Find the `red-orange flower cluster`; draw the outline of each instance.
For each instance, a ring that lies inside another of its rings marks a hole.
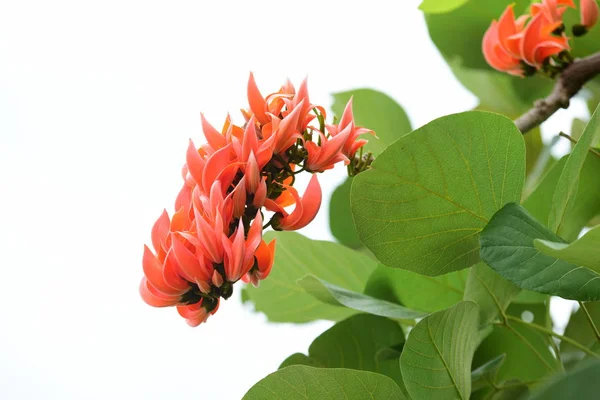
[[[531,73],[543,68],[545,64],[552,64],[558,62],[552,58],[570,50],[562,18],[568,7],[575,8],[574,0],[543,0],[539,3],[532,4],[529,13],[516,18],[514,12],[514,5],[508,6],[498,21],[493,20],[484,36],[482,44],[483,55],[490,66],[497,70],[518,76],[523,76],[527,73]],[[581,0],[580,7],[581,18],[584,29],[589,29],[595,24],[598,17],[598,5],[595,0]]]
[[[317,173],[332,168],[336,162],[354,163],[355,153],[367,142],[357,137],[369,130],[355,126],[350,100],[339,123],[334,125],[325,125],[326,112],[322,107],[310,103],[306,80],[296,90],[289,81],[277,92],[264,97],[259,91],[252,74],[247,85],[249,108],[242,111],[246,123],[242,126],[234,125],[228,116],[220,132],[201,115],[202,128],[207,142],[198,148],[190,141],[182,173],[184,184],[175,201],[175,212],[170,218],[165,210],[154,225],[151,234],[153,251],[144,246],[143,263],[144,276],[140,288],[141,297],[147,304],[157,307],[176,306],[179,313],[192,326],[197,326],[217,311],[221,297],[226,299],[232,294],[233,284],[240,280],[256,285],[270,274],[274,259],[275,241],[267,243],[262,239],[264,211],[275,213],[267,224],[278,230],[297,230],[311,222],[321,206],[321,189],[315,173],[302,197],[293,186],[296,174],[303,171]],[[296,205],[290,214],[284,207]]]

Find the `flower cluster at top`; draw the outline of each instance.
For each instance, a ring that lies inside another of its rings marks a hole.
[[[529,13],[515,18],[514,5],[509,5],[497,22],[494,19],[484,36],[482,46],[484,56],[489,65],[497,70],[518,76],[529,76],[540,70],[548,76],[553,77],[573,61],[570,54],[569,38],[565,35],[565,28],[562,18],[567,8],[575,8],[574,0],[542,0],[541,3],[535,3],[531,5]],[[580,0],[580,7],[581,24],[573,26],[573,35],[581,36],[594,26],[598,19],[599,7],[596,0]]]
[[[198,326],[218,310],[220,298],[229,298],[237,281],[250,282],[256,286],[269,275],[274,261],[275,240],[267,244],[262,238],[262,230],[270,225],[277,230],[297,230],[311,222],[318,212],[321,202],[321,189],[315,173],[331,169],[337,162],[344,161],[350,173],[355,174],[369,167],[372,158],[370,154],[363,155],[362,146],[368,142],[358,136],[373,131],[355,126],[351,99],[337,124],[325,125],[326,114],[323,107],[311,104],[305,79],[297,90],[289,81],[277,92],[263,98],[251,73],[248,84],[249,109],[241,110],[245,120],[244,126],[235,126],[228,115],[220,133],[201,115],[202,128],[207,142],[198,148],[190,141],[182,174],[184,184],[175,201],[175,212],[170,218],[165,210],[153,226],[151,236],[154,252],[144,245],[143,264],[144,277],[140,286],[141,297],[147,304],[157,307],[176,306],[179,313],[190,326]],[[293,187],[296,174],[305,171],[313,174],[303,197]],[[264,225],[264,211],[272,212],[272,218]],[[289,213],[285,208],[293,205],[294,209]]]

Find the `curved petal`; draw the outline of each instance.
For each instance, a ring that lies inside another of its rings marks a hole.
[[[172,249],[179,266],[184,273],[186,275],[194,281],[197,279],[204,281],[208,281],[210,279],[210,275],[203,265],[204,261],[202,257],[200,258],[189,250],[182,241],[183,237],[179,234],[171,234],[175,237],[172,238]]]
[[[192,140],[190,138],[188,148],[186,154],[186,163],[189,173],[197,185],[202,185],[202,178],[206,162],[200,155]]]
[[[178,295],[171,296],[163,294],[159,292],[151,286],[145,277],[141,281],[139,289],[142,300],[147,304],[153,307],[167,307],[176,305],[180,301],[180,296]]]
[[[253,73],[251,71],[249,78],[247,89],[247,94],[250,107],[251,111],[253,112],[257,119],[262,125],[268,122],[265,112],[266,106],[265,100],[261,94],[256,84]]]
[[[209,123],[201,112],[201,123],[203,132],[206,139],[208,143],[215,151],[220,149],[226,146],[227,142],[226,138]]]
[[[164,210],[154,224],[151,231],[151,240],[154,248],[157,253],[166,252],[166,237],[169,235],[170,221],[167,211]]]
[[[160,292],[167,295],[179,295],[181,291],[173,288],[167,284],[163,276],[163,267],[156,257],[147,246],[144,245],[143,266],[144,275],[153,287]]]

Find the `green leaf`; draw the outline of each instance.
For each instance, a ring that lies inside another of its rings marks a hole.
[[[498,315],[502,315],[514,297],[520,292],[519,288],[499,275],[488,267],[485,263],[481,262],[471,268],[469,274],[464,295],[464,300],[469,300],[478,304],[480,313],[480,322],[483,326],[493,321]]]
[[[408,392],[413,399],[468,399],[471,392],[471,363],[477,342],[479,321],[478,314],[478,306],[474,303],[465,301],[459,303],[448,309],[434,313],[420,321],[411,331],[403,350],[400,360],[402,374]]]
[[[379,264],[368,280],[365,289],[365,294],[378,298],[402,304],[409,308],[429,312],[433,312],[448,308],[462,299],[467,278],[468,270],[462,270],[435,277],[424,276],[410,271],[390,268]]]
[[[298,284],[308,293],[323,303],[335,306],[346,307],[350,309],[388,318],[403,320],[410,320],[425,317],[427,313],[422,312],[409,309],[387,301],[377,299],[373,297],[360,293],[353,292],[334,285],[310,275],[298,280]]]
[[[285,360],[281,364],[278,369],[281,369],[293,365],[303,365],[317,367],[326,367],[322,364],[317,359],[313,358],[301,353],[294,353]]]
[[[481,234],[481,259],[498,273],[521,288],[580,301],[592,301],[600,299],[600,275],[588,269],[541,253],[534,246],[534,239],[542,239],[562,243],[562,239],[548,230],[526,212],[521,206],[514,204],[508,204],[497,212]]]
[[[506,353],[505,361],[496,374],[496,382],[513,379],[518,379],[522,381],[534,381],[553,373],[560,367],[549,349],[549,338],[524,325],[510,323],[510,329],[502,325],[495,325],[491,334],[485,338],[476,350],[472,366],[480,366],[492,359]],[[533,315],[533,323],[544,326],[550,322],[546,312],[546,304],[513,304],[507,308],[506,313],[519,318],[526,312]]]
[[[522,136],[511,120],[496,114],[474,111],[442,117],[397,140],[376,159],[371,168],[355,177],[351,193],[351,206],[360,239],[382,263],[390,267],[406,269],[428,276],[435,276],[466,268],[478,262],[479,234],[493,214],[506,203],[519,201],[525,174],[525,148]]]
[[[268,278],[262,281],[259,288],[248,285],[243,289],[249,301],[253,303],[257,311],[264,312],[270,321],[279,322],[307,322],[320,319],[341,320],[355,313],[352,309],[324,304],[305,292],[296,282],[308,273],[351,291],[362,292],[369,276],[376,266],[376,262],[369,257],[336,243],[311,240],[297,233],[289,232],[266,232],[265,240],[277,239],[275,259],[273,268]]]
[[[402,383],[399,361],[400,352],[392,349],[400,348],[404,345],[405,337],[401,327],[396,323],[386,318],[365,314],[359,314],[339,322],[316,338],[310,346],[308,352],[308,356],[295,354],[291,356],[283,362],[280,368],[295,364],[310,365],[329,368],[348,368],[376,372],[390,377],[398,383]],[[388,359],[378,359],[378,354],[382,351],[389,352],[396,351],[394,358]]]
[[[501,367],[505,360],[507,354],[501,354],[482,365],[471,372],[471,378],[473,390],[477,390],[479,388],[488,385],[484,378],[486,378],[489,380],[493,380],[496,372]]]
[[[376,156],[382,152],[386,147],[397,139],[406,134],[412,130],[410,122],[405,112],[400,105],[386,94],[370,89],[356,89],[351,91],[336,93],[333,94],[334,101],[332,107],[333,113],[340,118],[347,103],[352,97],[355,122],[358,126],[366,127],[375,131],[379,140],[368,134],[361,136],[370,142],[364,147],[366,151],[370,151]]]
[[[592,154],[588,154],[580,174],[578,187],[574,205],[559,228],[558,235],[569,241],[575,240],[583,227],[595,216],[600,214],[600,173],[600,159]],[[537,220],[546,223],[550,214],[551,202],[558,181],[565,166],[568,156],[565,156],[553,166],[530,196],[526,199],[523,205]]]
[[[589,400],[597,400],[600,389],[600,361],[596,361],[588,363],[565,374],[554,380],[543,388],[533,394],[529,400],[562,400],[566,399]]]
[[[297,365],[284,368],[273,373],[264,378],[252,387],[244,396],[242,400],[332,400],[345,399],[352,400],[375,399],[404,400],[405,398],[397,384],[393,380],[386,376],[370,372],[347,369],[333,369],[319,368]]]
[[[453,10],[461,6],[469,0],[423,0],[418,8],[425,13],[431,14],[440,13],[445,13]]]
[[[600,273],[600,225],[588,231],[583,237],[570,244],[566,244],[561,242],[556,242],[538,239],[534,240],[534,245],[537,250],[544,254],[578,265],[588,268],[596,272]]]
[[[526,290],[522,290],[513,300],[514,303],[529,304],[543,303],[548,300],[548,295],[531,291]]]
[[[554,232],[558,232],[560,226],[575,202],[575,198],[579,181],[579,177],[594,137],[600,128],[600,105],[591,117],[591,119],[567,160],[557,183],[553,197],[548,222],[549,229]]]
[[[359,248],[363,246],[358,236],[353,219],[350,206],[350,195],[352,178],[347,178],[344,182],[333,191],[329,205],[329,224],[332,234],[339,243],[351,248]]]
[[[334,101],[331,109],[340,118],[348,101],[353,97],[353,112],[356,124],[373,130],[377,133],[378,139],[370,135],[363,135],[369,142],[365,147],[365,151],[371,151],[376,156],[390,144],[400,137],[408,133],[412,130],[410,122],[402,107],[386,94],[369,89],[359,89],[350,91],[333,94]],[[329,221],[331,232],[337,241],[351,248],[358,248],[363,246],[358,237],[350,209],[350,192],[352,179],[348,178],[334,190],[329,205]]]
[[[564,335],[589,348],[597,344],[597,339],[593,330],[585,314],[583,309],[579,308],[576,312],[571,315],[569,322],[565,330]],[[600,302],[590,302],[584,304],[589,312],[592,319],[597,327],[600,328]],[[560,348],[561,352],[576,352],[580,351],[579,349],[567,342],[563,341],[560,344]]]

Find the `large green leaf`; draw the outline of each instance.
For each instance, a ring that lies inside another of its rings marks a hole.
[[[332,369],[295,365],[277,371],[264,378],[252,387],[244,396],[242,400],[333,400],[344,399],[353,400],[376,399],[403,400],[405,398],[397,384],[390,377],[371,372],[337,368]]]
[[[398,383],[403,383],[400,372],[399,357],[400,353],[396,354],[395,359],[382,359],[377,357],[378,353],[390,349],[399,349],[403,346],[405,339],[402,329],[398,324],[386,318],[365,314],[359,314],[339,322],[316,338],[310,346],[308,352],[308,356],[304,355],[294,354],[284,361],[280,368],[298,364],[324,367],[329,368],[348,368],[376,372],[389,376]]]
[[[368,278],[376,266],[376,262],[369,257],[336,243],[311,240],[297,233],[289,232],[269,232],[265,234],[267,240],[277,238],[274,266],[268,278],[261,282],[259,289],[249,285],[244,288],[244,296],[255,305],[257,311],[264,312],[270,321],[281,322],[307,322],[319,319],[341,320],[357,312],[351,309],[324,304],[307,293],[297,283],[298,279],[310,274],[351,291],[362,292]]]
[[[363,246],[358,236],[351,212],[350,201],[350,195],[352,178],[347,178],[344,182],[333,191],[329,205],[329,224],[331,232],[337,241],[346,246],[353,248],[359,248]]]
[[[600,273],[600,225],[589,231],[583,236],[571,244],[567,244],[560,242],[556,242],[538,239],[534,240],[534,245],[536,249],[545,254],[568,262],[588,268],[596,272]]]
[[[379,140],[368,134],[363,136],[370,142],[363,148],[377,156],[390,144],[400,137],[411,131],[411,124],[406,114],[400,105],[386,94],[370,89],[358,89],[350,91],[335,93],[333,95],[334,101],[332,107],[333,113],[340,118],[348,101],[352,98],[355,122],[359,126],[365,127],[374,130]]]
[[[585,314],[584,310],[581,308],[571,315],[569,322],[565,330],[564,335],[580,343],[589,348],[598,342],[593,330]],[[590,315],[596,326],[600,328],[600,302],[591,302],[585,303],[586,309],[589,311]],[[575,352],[579,351],[576,347],[567,342],[562,341],[560,345],[561,352]]]
[[[549,349],[549,338],[532,329],[525,325],[510,323],[510,329],[503,325],[495,325],[491,334],[480,344],[475,353],[473,367],[484,365],[488,361],[503,354],[507,354],[504,362],[497,371],[495,378],[497,382],[515,379],[523,381],[534,381],[553,373],[559,369],[559,365]],[[549,322],[545,304],[513,304],[506,309],[506,314],[519,318],[525,313],[533,316],[533,323],[544,326]]]
[[[558,235],[569,241],[575,240],[583,227],[595,216],[600,214],[600,173],[600,158],[588,153],[580,174],[578,187],[574,205],[568,213],[558,231]],[[546,224],[550,214],[551,200],[556,189],[557,183],[565,166],[568,156],[565,156],[555,164],[545,176],[537,187],[522,205],[538,220]]]
[[[298,284],[308,293],[325,304],[350,308],[350,309],[388,318],[403,320],[410,320],[425,317],[427,313],[422,312],[409,309],[394,303],[379,299],[360,293],[350,291],[319,279],[311,275],[298,280]]]
[[[543,254],[534,247],[534,239],[541,239],[557,242],[563,242],[561,238],[551,232],[531,216],[520,206],[513,203],[507,205],[497,212],[481,234],[481,259],[498,273],[521,288],[558,296],[568,299],[587,301],[594,301],[600,299],[600,274],[583,267]]]
[[[497,316],[503,314],[513,298],[520,292],[519,288],[499,275],[488,267],[485,263],[481,262],[471,268],[469,274],[464,295],[464,300],[469,300],[478,304],[480,313],[480,323],[483,325],[487,324],[494,320]]]
[[[529,400],[562,400],[566,399],[589,400],[597,400],[600,392],[600,361],[596,360],[567,373],[554,380],[531,396]]]
[[[468,273],[467,269],[433,277],[422,275],[406,270],[390,268],[380,264],[370,277],[365,288],[365,294],[382,299],[402,304],[412,309],[429,312],[433,312],[448,308],[462,299]]]
[[[600,105],[592,116],[580,139],[574,147],[565,164],[557,183],[555,191],[552,199],[552,203],[548,220],[548,226],[551,231],[557,232],[575,203],[575,198],[579,181],[579,177],[594,137],[600,128]]]
[[[376,159],[371,168],[354,178],[351,195],[351,206],[360,239],[384,265],[410,270],[424,275],[435,276],[466,268],[478,262],[479,234],[493,214],[506,203],[519,201],[525,174],[525,149],[522,136],[511,120],[496,114],[474,111],[442,117],[397,140]]]
[[[479,320],[478,313],[478,307],[474,302],[460,302],[448,309],[434,313],[420,321],[411,331],[403,350],[400,360],[402,375],[409,394],[413,399],[468,399],[471,392],[471,361],[477,344]]]
[[[423,0],[419,7],[423,12],[428,13],[445,13],[453,10],[459,7],[469,0]]]
[[[370,89],[360,89],[334,94],[333,112],[340,118],[348,101],[352,96],[355,122],[360,126],[368,127],[376,132],[378,139],[366,134],[365,138],[370,141],[365,147],[366,151],[371,151],[376,156],[394,141],[412,130],[410,122],[402,107],[387,95]],[[332,235],[341,243],[352,248],[362,247],[353,220],[350,207],[350,191],[352,179],[348,178],[334,190],[329,205],[329,222]]]

